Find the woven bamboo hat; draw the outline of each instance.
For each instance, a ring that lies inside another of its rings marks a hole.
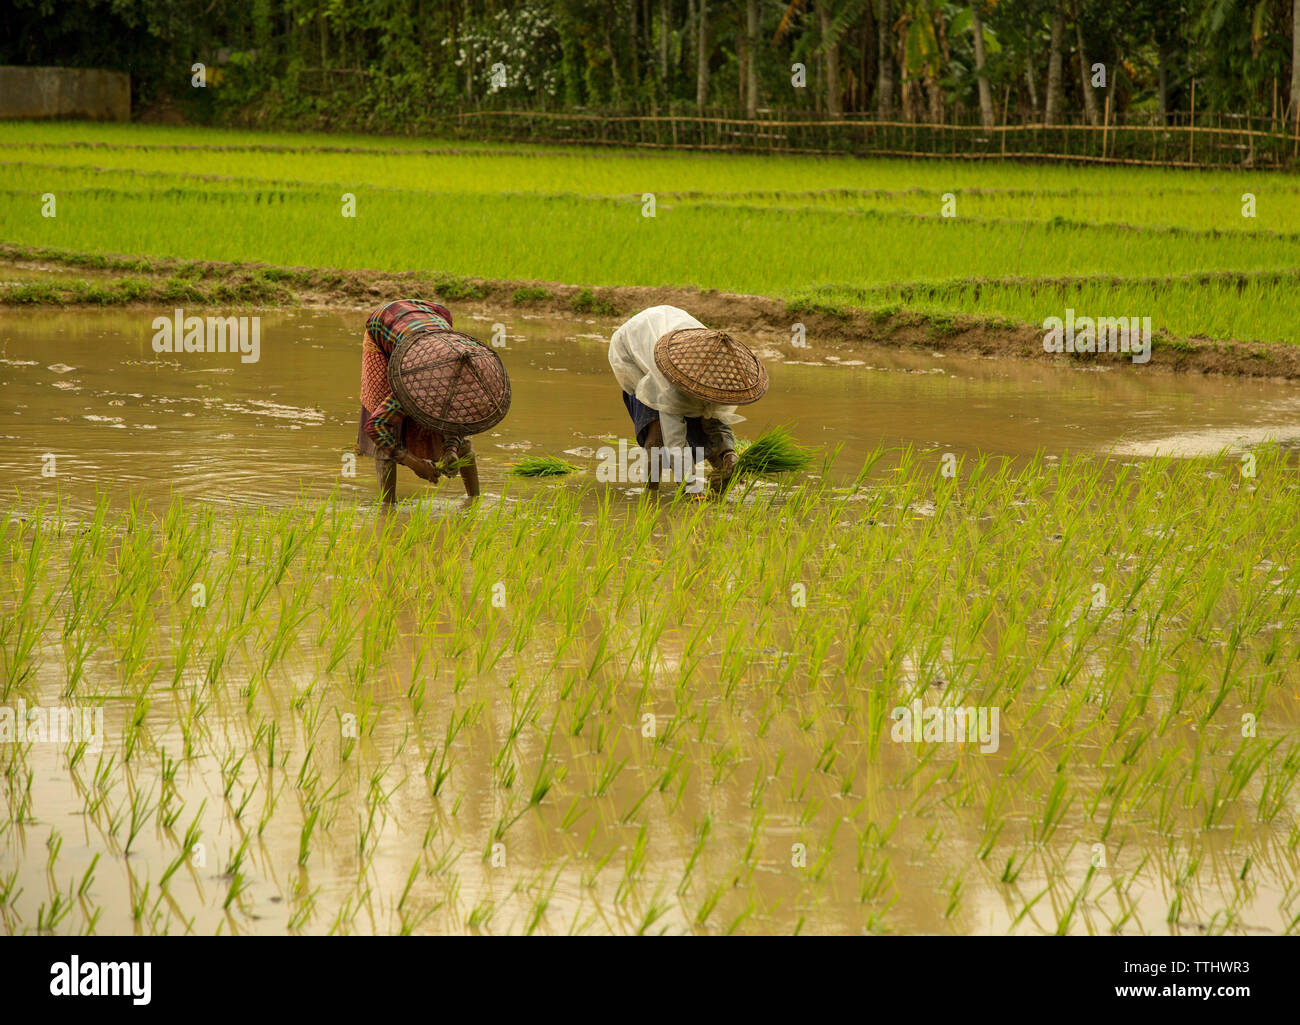
[[[682,391],[719,405],[743,405],[757,401],[768,390],[769,378],[765,366],[750,349],[723,331],[700,328],[684,328],[667,333],[658,339],[654,347],[654,359],[659,370],[671,383]]]
[[[510,383],[504,365],[495,351],[463,333],[448,330],[416,333],[402,338],[395,346],[388,362],[388,381],[404,412],[423,425],[453,436],[462,436],[482,432],[498,424],[507,413],[511,399]]]

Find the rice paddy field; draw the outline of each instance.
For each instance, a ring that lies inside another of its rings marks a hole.
[[[1263,450],[1253,480],[1194,461],[1151,461],[1108,472],[1093,461],[982,461],[947,479],[933,458],[894,453],[888,482],[870,482],[876,454],[855,484],[752,489],[722,509],[706,503],[640,504],[553,484],[452,518],[422,506],[388,520],[340,500],[271,509],[102,503],[83,515],[45,506],[7,520],[3,701],[88,702],[104,711],[100,745],[5,744],[3,920],[8,931],[281,932],[753,932],[757,931],[1290,932],[1300,924],[1296,811],[1297,542],[1294,469],[1276,450]],[[999,710],[981,743],[897,735],[902,711],[915,705]]]
[[[1300,315],[1300,181],[1287,174],[688,154],[450,144],[387,139],[282,135],[141,126],[60,125],[0,122],[0,237],[11,243],[75,251],[351,269],[426,270],[485,278],[595,285],[677,286],[781,297],[824,309],[913,310],[936,316],[971,315],[1038,324],[1072,306],[1110,316],[1142,315],[1173,337],[1294,343]],[[42,196],[56,197],[57,216],[42,216]],[[357,216],[344,216],[347,195]]]
[[[613,316],[545,323],[489,308],[457,311],[457,326],[486,337],[499,317],[512,323],[502,354],[515,390],[510,416],[475,442],[485,493],[475,504],[402,478],[397,509],[380,510],[368,467],[340,476],[356,431],[356,360],[366,309],[263,310],[262,361],[244,366],[218,353],[158,359],[149,342],[155,309],[19,309],[11,295],[32,280],[6,269],[0,303],[0,489],[0,926],[8,934],[1293,934],[1300,931],[1300,483],[1294,383],[1146,377],[1138,366],[1101,369],[757,342],[773,387],[737,429],[754,469],[710,502],[600,481],[594,451],[630,430],[605,360]],[[628,153],[150,127],[0,123],[0,243],[96,258],[215,260],[330,269],[413,270],[505,280],[717,289],[841,309],[1037,322],[1071,305],[1100,314],[1149,316],[1174,337],[1294,343],[1300,209],[1294,176],[1113,169]]]

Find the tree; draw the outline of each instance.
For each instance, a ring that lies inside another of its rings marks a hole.
[[[1294,131],[1300,132],[1300,0],[1292,0],[1292,55],[1291,82],[1289,108]]]
[[[929,120],[938,124],[944,117],[944,99],[940,79],[948,59],[946,25],[941,16],[941,0],[906,0],[899,21],[903,86],[902,106],[904,120]]]
[[[12,0],[0,4],[0,64],[49,64],[130,70],[137,106],[167,97],[193,120],[244,120],[318,128],[410,129],[463,105],[581,108],[738,104],[753,117],[764,102],[842,116],[849,110],[873,110],[878,118],[942,122],[947,111],[976,112],[985,128],[995,124],[1001,108],[1054,126],[1078,114],[1098,124],[1103,100],[1091,83],[1093,62],[1105,63],[1112,113],[1165,120],[1189,106],[1188,86],[1196,79],[1196,109],[1279,119],[1300,131],[1300,0],[618,0],[208,0]],[[183,70],[202,60],[215,72],[208,90],[191,90]],[[782,87],[795,61],[809,69],[806,90]],[[494,64],[507,68],[504,87],[491,76]]]
[[[746,116],[751,119],[756,117],[759,99],[758,56],[759,12],[758,0],[746,0],[745,23],[745,75],[744,79]]]
[[[1080,78],[1080,86],[1084,101],[1087,120],[1092,125],[1097,125],[1100,121],[1097,101],[1091,83],[1091,67],[1086,54],[1082,23],[1079,12],[1080,8],[1078,0],[1074,0],[1074,18],[1077,48],[1076,52]]]
[[[992,129],[994,122],[994,113],[990,86],[986,70],[984,27],[981,17],[979,1],[975,0],[970,9],[971,28],[973,32],[977,82],[982,124],[986,130]]]
[[[667,96],[669,87],[669,51],[672,34],[670,12],[670,0],[660,0],[659,7],[660,11],[659,30],[659,70],[660,88],[662,95]]]
[[[696,105],[702,113],[708,98],[709,72],[709,58],[711,54],[708,8],[708,0],[699,0],[696,65]]]
[[[892,39],[892,34],[895,30],[892,0],[878,0],[879,5],[878,24],[878,70],[877,93],[877,116],[883,120],[892,117],[894,109],[894,61]]]
[[[1063,101],[1062,88],[1062,50],[1065,28],[1065,13],[1062,0],[1057,0],[1052,16],[1046,100],[1045,101],[1045,123],[1051,125],[1060,124]]]
[[[838,39],[833,29],[833,18],[830,0],[819,0],[818,7],[820,34],[825,64],[827,112],[833,117],[838,118],[842,116],[842,84],[840,70]]]

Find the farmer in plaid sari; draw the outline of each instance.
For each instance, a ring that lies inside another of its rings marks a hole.
[[[451,437],[408,418],[390,388],[387,364],[397,342],[408,333],[452,330],[452,316],[445,307],[422,300],[395,300],[375,310],[368,318],[363,342],[360,422],[357,441],[357,454],[375,456],[381,501],[389,505],[395,501],[397,464],[404,464],[421,477],[434,483],[456,472],[451,465],[460,460],[470,460],[458,469],[468,497],[479,496],[478,472],[469,437]]]

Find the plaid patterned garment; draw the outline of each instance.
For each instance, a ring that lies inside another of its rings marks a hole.
[[[441,440],[437,433],[414,423],[407,423],[397,398],[392,394],[388,379],[388,361],[397,342],[406,334],[437,330],[451,330],[452,316],[444,306],[423,301],[402,299],[391,302],[375,310],[367,320],[362,352],[361,417],[358,445],[363,454],[373,454],[377,447],[391,447],[403,443],[415,454],[427,458],[440,458]]]

